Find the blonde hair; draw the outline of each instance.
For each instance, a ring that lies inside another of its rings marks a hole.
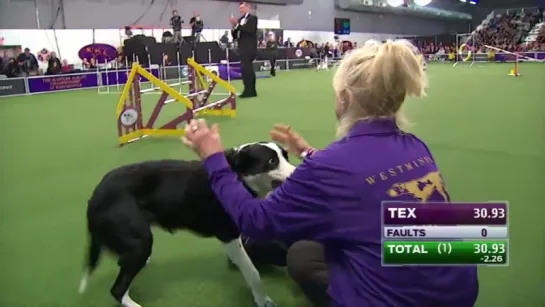
[[[424,71],[422,61],[418,58],[417,50],[411,43],[405,40],[388,40],[384,43],[370,40],[364,43],[364,45],[350,52],[342,59],[333,79],[333,87],[336,95],[337,103],[344,105],[344,112],[340,117],[336,135],[341,137],[346,135],[351,128],[359,121],[368,119],[393,117],[400,126],[407,126],[408,123],[401,108],[407,97],[413,96],[420,97],[425,96],[425,90],[427,86],[427,77]]]

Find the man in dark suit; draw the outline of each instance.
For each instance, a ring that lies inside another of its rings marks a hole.
[[[256,76],[253,67],[253,62],[257,54],[257,26],[258,20],[257,16],[250,14],[250,9],[248,3],[242,1],[239,6],[242,17],[238,19],[231,17],[230,21],[233,26],[232,32],[232,36],[238,43],[238,48],[241,60],[241,70],[244,87],[244,92],[239,96],[242,98],[257,97],[256,86]]]

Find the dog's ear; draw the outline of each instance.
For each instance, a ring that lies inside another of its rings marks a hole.
[[[236,154],[236,150],[234,149],[227,149],[229,150],[225,150],[224,152],[226,159],[231,167],[232,168],[234,168],[235,158]]]
[[[277,143],[276,144],[280,149],[284,158],[289,162],[289,155],[287,151],[284,147]]]
[[[235,149],[230,149],[225,151],[225,155],[227,160],[229,164],[233,170],[234,171],[239,174],[244,174],[248,167],[247,165],[248,159],[248,155],[243,151],[239,151]]]

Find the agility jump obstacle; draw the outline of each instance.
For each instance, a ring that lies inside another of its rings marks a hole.
[[[231,85],[190,58],[187,60],[188,70],[188,81],[182,82],[189,87],[189,94],[183,95],[152,74],[136,63],[133,65],[117,105],[116,112],[119,142],[120,147],[148,136],[183,136],[183,128],[179,125],[201,115],[236,117],[236,89]],[[155,126],[156,121],[164,106],[173,102],[182,103],[186,108],[185,112],[160,127]],[[148,120],[144,123],[142,108],[142,94],[154,90],[162,91],[156,104]],[[217,101],[209,101],[212,93],[217,85],[228,91]],[[152,84],[152,88],[141,90],[140,84],[145,81]]]
[[[512,55],[513,56],[515,57],[514,62],[514,66],[509,72],[506,76],[516,77],[521,76],[520,71],[520,63],[522,60],[526,61],[542,63],[545,63],[545,61],[526,56],[519,53],[515,53],[511,52],[495,47],[487,45],[484,45],[484,47],[494,50],[494,51]]]
[[[124,62],[121,66],[118,62],[109,63],[106,59],[102,65],[98,65],[96,70],[98,82],[97,90],[98,94],[120,94],[125,83],[120,83],[119,80],[123,80],[124,76],[128,76],[132,67],[127,57],[125,57]],[[171,87],[179,89],[180,93],[187,94],[183,86],[187,78],[187,65],[182,65],[182,56],[180,52],[176,52],[176,65],[172,65],[164,56],[161,65],[150,64],[148,71],[157,71],[156,76]],[[208,70],[219,75],[228,83],[233,79],[240,79],[241,75],[239,66],[240,62],[219,61],[221,63],[212,63],[211,59],[212,55],[209,49],[208,63],[202,66]],[[141,89],[149,89],[154,85],[147,82],[141,83]],[[135,55],[132,59],[131,63],[141,64],[141,58]],[[151,55],[147,54],[147,63],[152,63]],[[229,58],[229,49],[226,49],[226,58]],[[149,94],[157,94],[152,89]],[[105,78],[100,77],[104,74]]]

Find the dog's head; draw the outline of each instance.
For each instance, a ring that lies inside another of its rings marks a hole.
[[[226,156],[232,169],[240,176],[249,187],[259,194],[263,194],[269,192],[278,186],[292,174],[295,168],[289,161],[287,151],[276,143],[268,142],[246,143],[240,146],[226,151]]]

